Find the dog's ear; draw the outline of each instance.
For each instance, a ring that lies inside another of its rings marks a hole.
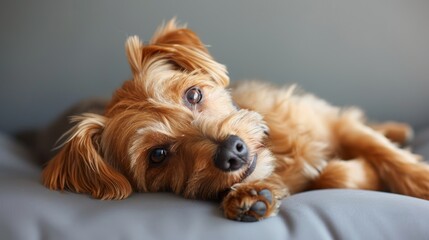
[[[155,70],[166,70],[160,66],[174,66],[175,70],[190,72],[200,72],[203,74],[207,74],[217,83],[226,87],[229,83],[226,67],[214,60],[207,50],[205,46],[194,32],[188,29],[184,26],[179,26],[174,19],[160,27],[156,32],[148,45],[144,45],[136,35],[128,38],[125,45],[126,52],[131,69],[133,73],[134,79],[146,79],[142,75],[146,76]]]
[[[195,32],[187,28],[186,24],[181,25],[177,23],[176,19],[174,18],[165,24],[161,25],[157,30],[149,43],[154,44],[175,44],[187,46],[191,46],[200,50],[208,54],[209,53],[206,47],[202,42]]]
[[[47,165],[43,171],[42,176],[43,184],[47,187],[54,190],[69,190],[80,193],[90,193],[94,198],[105,199],[122,199],[128,197],[132,192],[132,187],[128,180],[121,173],[105,162],[101,154],[100,137],[106,122],[106,118],[100,115],[94,114],[86,114],[74,118],[74,122],[78,122],[69,132],[70,136],[59,152]]]
[[[139,38],[138,36],[131,36],[130,38],[129,36],[125,44],[125,48],[128,61],[130,65],[130,67],[134,76],[137,76],[142,72],[143,68],[143,44]]]

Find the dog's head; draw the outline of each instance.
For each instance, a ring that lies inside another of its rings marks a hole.
[[[150,43],[144,44],[135,36],[129,38],[126,43],[126,51],[132,72],[132,79],[127,81],[115,93],[106,110],[105,115],[87,114],[74,117],[75,125],[70,131],[68,139],[59,152],[47,165],[43,173],[43,183],[51,189],[67,190],[88,193],[97,198],[108,199],[119,199],[127,197],[133,190],[145,192],[171,191],[189,198],[213,199],[236,183],[261,179],[269,175],[273,169],[271,153],[264,144],[267,128],[262,118],[258,113],[236,107],[232,101],[229,91],[225,89],[229,83],[226,68],[214,60],[195,33],[184,27],[180,27],[172,20],[157,31]]]

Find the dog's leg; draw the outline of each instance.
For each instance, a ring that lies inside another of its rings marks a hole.
[[[230,219],[240,221],[249,222],[258,221],[268,217],[276,215],[282,198],[284,198],[287,194],[287,188],[278,188],[280,185],[269,180],[265,180],[262,182],[240,183],[233,186],[228,194],[224,198],[222,202],[222,206],[225,216]]]
[[[395,122],[384,122],[386,123],[375,124],[371,124],[370,127],[384,135],[387,138],[394,143],[395,143],[402,147],[408,145],[412,140],[414,135],[413,130],[408,124],[401,123]]]
[[[383,190],[380,178],[372,165],[368,162],[362,159],[357,159],[353,160],[344,161],[340,160],[333,160],[329,162],[326,166],[321,172],[319,176],[310,184],[309,190],[335,188],[363,189],[370,190]]]
[[[390,191],[420,198],[429,199],[429,165],[419,162],[419,157],[406,150],[398,148],[385,137],[371,128],[363,124],[359,115],[352,111],[349,111],[342,114],[334,128],[340,148],[339,150],[346,156],[353,157],[361,157],[370,163],[378,173],[384,184]]]

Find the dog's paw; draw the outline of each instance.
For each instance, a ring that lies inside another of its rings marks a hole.
[[[273,192],[269,187],[262,184],[240,184],[233,187],[230,193],[223,199],[222,205],[225,215],[229,219],[246,222],[252,222],[261,220],[268,217],[273,216],[277,213],[280,201],[273,193]]]
[[[394,186],[393,189],[402,194],[408,195],[427,200],[429,200],[429,164],[422,162],[415,163],[410,163],[404,164],[402,169],[405,171],[403,174],[401,174],[399,183]]]
[[[379,124],[373,126],[374,129],[381,133],[392,142],[403,148],[409,146],[411,143],[414,137],[414,132],[411,126],[407,124],[403,123],[395,122],[388,122]]]

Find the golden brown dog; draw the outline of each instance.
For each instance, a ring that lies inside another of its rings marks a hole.
[[[384,190],[421,198],[429,199],[429,167],[408,151],[396,147],[407,141],[412,131],[407,125],[390,123],[368,126],[361,111],[355,108],[340,109],[312,95],[295,91],[295,87],[280,88],[257,82],[243,82],[228,90],[229,79],[225,67],[214,60],[196,34],[184,27],[179,26],[172,20],[156,32],[150,43],[145,45],[135,36],[126,41],[126,52],[132,72],[132,79],[125,82],[114,94],[103,114],[85,113],[73,118],[75,125],[68,133],[68,138],[58,153],[47,165],[43,173],[43,183],[50,189],[88,193],[99,199],[122,199],[128,197],[133,191],[142,192],[170,191],[188,198],[207,199],[219,199],[227,218],[243,221],[256,221],[276,214],[281,199],[291,194],[311,189],[342,188]]]

